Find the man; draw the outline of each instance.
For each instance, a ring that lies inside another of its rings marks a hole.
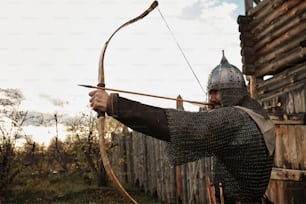
[[[223,54],[220,65],[213,69],[209,77],[208,86],[209,100],[213,105],[212,110],[205,112],[190,112],[171,109],[166,109],[150,106],[126,99],[121,97],[117,94],[108,95],[105,91],[100,90],[96,90],[89,93],[91,97],[90,102],[93,109],[107,112],[111,116],[133,129],[161,140],[167,141],[169,145],[166,150],[169,160],[173,165],[179,165],[194,161],[209,156],[214,156],[215,160],[214,165],[214,176],[212,180],[216,190],[216,199],[220,198],[219,185],[221,182],[223,189],[223,193],[225,204],[236,203],[259,203],[264,194],[269,181],[271,171],[273,164],[273,154],[275,142],[275,134],[273,125],[269,119],[268,115],[262,108],[259,103],[252,99],[248,94],[243,76],[239,69],[229,63]]]

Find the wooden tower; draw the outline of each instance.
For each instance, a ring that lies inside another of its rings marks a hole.
[[[245,0],[245,15],[238,17],[241,45],[241,52],[243,65],[242,69],[249,82],[249,90],[252,97],[258,100],[269,113],[276,126],[276,135],[275,167],[272,172],[269,186],[266,193],[274,203],[281,204],[306,203],[306,1],[302,0]]]

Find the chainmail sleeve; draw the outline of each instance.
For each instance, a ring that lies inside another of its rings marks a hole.
[[[108,105],[107,114],[113,117],[134,130],[161,140],[169,141],[169,130],[168,130],[166,114],[164,109],[152,106],[147,105],[121,97],[117,94],[111,94],[108,101]]]
[[[235,108],[229,107],[227,108],[223,108],[219,110],[215,110],[208,112],[190,112],[168,109],[166,112],[168,119],[168,123],[170,134],[170,142],[166,150],[170,161],[174,165],[178,165],[197,160],[207,156],[215,155],[224,151],[235,138],[237,132],[243,125],[243,117]]]

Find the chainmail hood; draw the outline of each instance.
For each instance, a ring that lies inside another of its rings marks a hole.
[[[226,89],[221,89],[219,90],[221,94],[221,103],[222,107],[227,107],[239,105],[242,105],[240,104],[243,98],[249,95],[246,88],[230,88]]]
[[[250,109],[255,112],[261,115],[266,119],[269,119],[269,115],[268,114],[261,106],[258,102],[250,97],[248,92],[246,88],[233,88],[229,89],[222,89],[220,90],[221,96],[221,103],[222,107],[242,106],[246,108]]]

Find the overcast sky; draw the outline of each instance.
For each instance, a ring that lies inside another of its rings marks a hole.
[[[52,113],[67,113],[72,114],[89,111],[88,104],[88,89],[76,86],[79,84],[97,84],[98,68],[99,57],[104,43],[114,30],[123,23],[143,12],[153,2],[146,0],[44,0],[0,0],[0,71],[0,88],[16,88],[21,90],[26,98],[22,105],[22,109]],[[177,46],[175,41],[158,11],[154,11],[142,20],[123,29],[110,42],[105,58],[105,74],[107,87],[174,97],[180,94],[185,99],[205,101],[206,97],[189,68]],[[240,45],[237,18],[239,14],[244,14],[244,6],[242,0],[161,0],[158,7],[165,18],[179,44],[204,88],[205,88],[209,72],[220,63],[223,48],[228,61],[238,67],[241,67]],[[142,98],[124,95],[124,96],[157,106],[176,108],[174,102],[148,98]]]

